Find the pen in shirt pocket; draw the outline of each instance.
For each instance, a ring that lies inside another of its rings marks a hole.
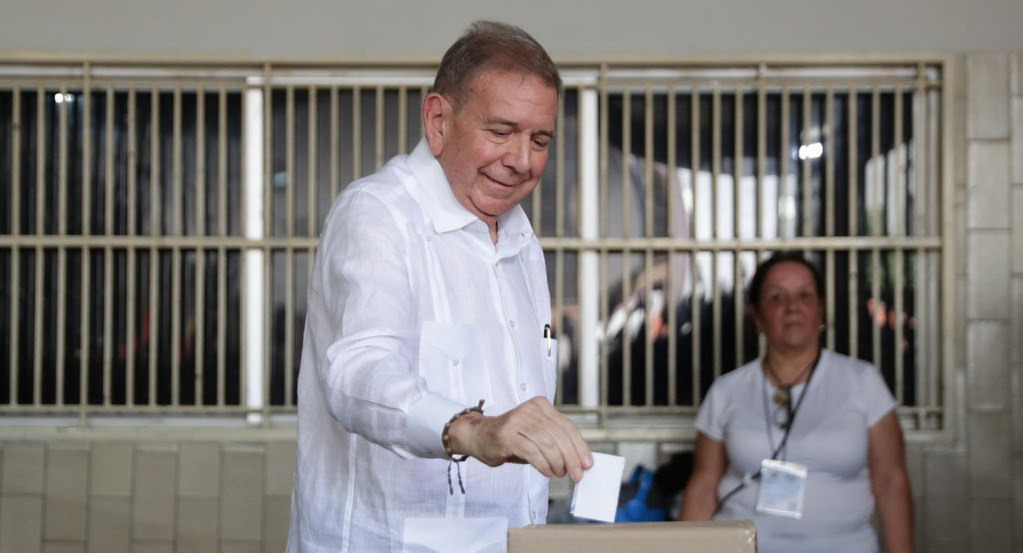
[[[547,356],[550,357],[552,353],[552,343],[553,335],[552,330],[550,324],[545,324],[543,331],[543,338],[546,344]]]

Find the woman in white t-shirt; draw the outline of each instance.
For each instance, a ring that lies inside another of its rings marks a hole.
[[[778,253],[762,263],[750,283],[749,312],[767,343],[765,356],[716,379],[698,412],[694,469],[684,493],[681,520],[717,520],[753,519],[758,531],[758,553],[876,553],[880,547],[871,522],[876,503],[887,553],[912,552],[913,518],[910,487],[905,465],[903,436],[895,411],[896,404],[881,375],[869,364],[820,348],[820,335],[823,319],[823,288],[819,271],[798,253]]]

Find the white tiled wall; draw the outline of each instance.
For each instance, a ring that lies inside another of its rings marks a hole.
[[[909,443],[908,458],[917,509],[918,552],[1023,553],[1023,51],[967,54],[957,61],[952,132],[956,264],[954,337],[957,370],[952,379],[954,440],[946,443]],[[228,441],[182,440],[132,442],[123,440],[0,440],[0,553],[70,552],[193,553],[282,552],[287,537],[292,471],[296,461],[291,439],[243,441],[244,437]],[[653,445],[631,444],[617,449],[634,461],[649,464]]]

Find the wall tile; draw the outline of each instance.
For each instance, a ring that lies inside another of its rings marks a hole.
[[[1011,53],[1011,72],[1010,79],[1011,85],[1010,89],[1012,94],[1019,95],[1023,95],[1023,50]]]
[[[1012,115],[1013,125],[1011,145],[1012,182],[1016,184],[1023,184],[1023,95],[1013,96],[1012,105]],[[1020,220],[1016,219],[1018,225]]]
[[[42,493],[44,489],[44,471],[45,445],[37,443],[8,443],[3,446],[3,454],[2,475],[0,475],[0,483],[3,493]]]
[[[218,500],[214,497],[180,497],[178,503],[177,530],[177,537],[176,541],[178,550],[193,553],[217,553],[218,533],[219,520],[218,515]]]
[[[1012,520],[1014,521],[1014,540],[1021,545],[1023,545],[1023,452],[1019,452],[1015,457],[1014,464],[1014,512]],[[1017,422],[1022,419],[1016,418]]]
[[[267,496],[266,501],[266,518],[264,536],[265,551],[285,551],[290,525],[290,512],[291,500],[290,496]]]
[[[918,548],[918,550],[934,551],[929,547],[937,542],[946,541],[968,542],[971,538],[969,520],[970,514],[969,501],[947,501],[931,501],[925,502],[923,516],[925,520],[925,532],[928,538],[929,545],[928,549]]]
[[[172,541],[144,541],[138,540],[133,542],[131,549],[132,553],[174,553],[174,546]]]
[[[50,447],[47,457],[46,467],[44,540],[84,540],[86,536],[88,480],[89,478],[89,451],[83,448],[69,449]]]
[[[1011,378],[1010,349],[1013,341],[1010,332],[1010,325],[1008,321],[973,321],[968,324],[967,339],[968,356],[967,393],[968,407],[975,409],[1011,409]]]
[[[967,184],[967,149],[966,125],[967,113],[969,104],[965,97],[957,97],[952,100],[955,111],[951,118],[952,129],[950,129],[952,150],[951,157],[953,176],[953,185],[957,186]]]
[[[925,551],[928,553],[969,553],[971,545],[968,540],[959,540],[955,541],[943,540],[932,540],[927,541],[926,547],[916,547],[917,551]]]
[[[970,523],[972,539],[973,551],[982,552],[1010,551],[1012,544],[1012,499],[976,499],[971,502],[971,516]]]
[[[290,495],[292,491],[296,461],[296,447],[293,441],[275,441],[266,443],[266,487],[265,494],[270,495]]]
[[[84,542],[45,542],[42,551],[45,553],[85,553],[85,546]]]
[[[969,427],[968,432],[970,484],[970,496],[973,501],[979,498],[994,499],[1010,499],[1013,492],[1013,458],[1011,441],[1005,438],[1012,435],[1012,412],[1006,411],[973,412],[968,415]]]
[[[159,540],[171,540],[174,534],[174,508],[176,484],[176,452],[172,450],[136,449],[135,454],[135,473],[133,497],[133,538],[138,541]]]
[[[184,443],[180,445],[179,459],[180,473],[178,494],[183,497],[218,497],[220,489],[220,443]]]
[[[969,498],[967,454],[963,452],[929,451],[924,460],[924,490],[928,498],[939,498],[944,501],[957,502],[966,502]]]
[[[128,551],[131,540],[131,499],[126,497],[100,496],[91,496],[89,502],[89,518],[88,553],[105,553],[119,551]]]
[[[968,143],[967,176],[967,225],[969,229],[1010,229],[1010,216],[1009,193],[1011,176],[1010,145],[1009,141],[976,141]],[[1005,260],[1004,255],[1001,260],[1003,267]]]
[[[5,494],[0,497],[0,553],[26,553],[40,551],[42,543],[43,498],[37,494]]]
[[[967,98],[970,103],[967,115],[967,137],[971,139],[1003,139],[1008,137],[1009,127],[1008,99],[1010,90],[1009,54],[1001,52],[967,54],[966,62]]]
[[[913,497],[921,497],[923,493],[923,481],[924,477],[923,460],[923,454],[920,444],[908,443],[906,446],[906,461],[907,471],[910,479],[911,489]]]
[[[1018,275],[1023,275],[1023,186],[1013,186],[1011,193],[1010,201],[1013,213],[1013,223],[1011,231],[1011,241],[1009,253],[1010,263],[1010,269]],[[1018,164],[1023,165],[1023,157],[1021,157]]]
[[[221,542],[221,553],[262,553],[262,544],[257,541],[246,541],[226,540]]]
[[[226,540],[251,540],[262,536],[263,521],[264,459],[262,449],[244,449],[239,446],[231,449],[225,448],[222,454],[222,492],[220,518],[221,522],[221,537]]]
[[[967,259],[970,266],[967,285],[967,316],[972,319],[1008,319],[1010,312],[1007,300],[1009,296],[1009,272],[1006,266],[1006,253],[1009,248],[1008,232],[996,231],[971,231],[968,238]]]
[[[133,446],[129,443],[94,443],[91,449],[90,474],[90,494],[95,495],[124,497],[129,497],[131,493],[132,479]]]

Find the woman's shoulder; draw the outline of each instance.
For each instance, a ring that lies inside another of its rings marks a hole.
[[[760,377],[762,373],[760,359],[756,358],[741,366],[721,375],[714,380],[714,384],[726,388],[743,385],[753,381]]]
[[[824,349],[821,354],[821,367],[825,369],[832,379],[840,379],[846,381],[848,385],[870,386],[879,383],[883,384],[883,379],[879,371],[871,364],[863,360],[850,357],[830,350]]]

